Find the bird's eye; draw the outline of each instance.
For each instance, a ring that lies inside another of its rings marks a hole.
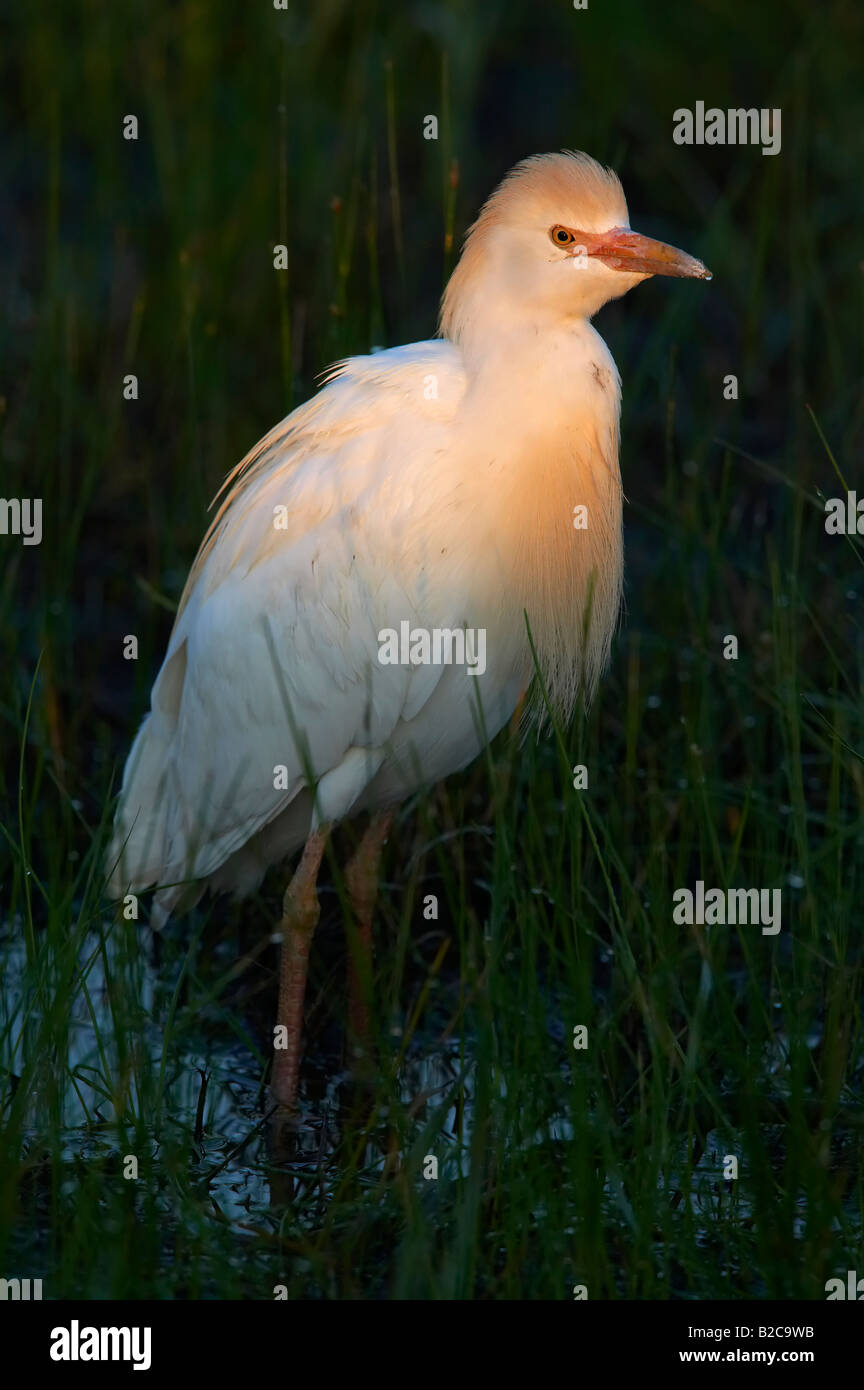
[[[566,227],[559,225],[555,225],[550,230],[550,236],[554,244],[561,246],[567,246],[573,244],[576,239],[575,234]]]

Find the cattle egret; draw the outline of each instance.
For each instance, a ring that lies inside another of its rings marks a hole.
[[[396,805],[410,793],[466,766],[515,711],[535,672],[532,642],[550,704],[566,720],[579,698],[590,698],[608,656],[622,589],[622,492],[618,459],[620,381],[613,357],[589,320],[605,304],[652,275],[711,278],[701,261],[631,230],[618,176],[581,152],[528,157],[511,171],[483,206],[443,296],[439,338],[349,359],[335,366],[319,393],[270,430],[224,481],[219,507],[192,567],[150,706],[126,763],[111,852],[113,896],[155,887],[154,926],[210,888],[244,895],[259,885],[266,868],[305,846],[283,902],[279,1002],[271,1090],[278,1107],[295,1104],[308,953],[319,913],[315,884],[330,825],[365,809],[374,815],[345,876],[361,947],[353,953],[351,1023],[362,1033],[365,1002],[357,985],[367,977],[377,865]]]

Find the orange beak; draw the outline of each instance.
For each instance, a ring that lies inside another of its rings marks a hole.
[[[589,257],[596,257],[611,269],[636,274],[708,279],[712,278],[711,273],[701,261],[674,247],[624,228],[614,228],[607,232],[598,234],[578,233]]]

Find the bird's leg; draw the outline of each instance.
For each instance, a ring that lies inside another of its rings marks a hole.
[[[371,988],[372,958],[372,916],[375,903],[380,860],[395,814],[395,808],[374,815],[345,871],[346,885],[356,928],[356,943],[350,940],[349,977],[349,1032],[355,1045],[368,1050],[369,1019],[368,993]]]
[[[280,926],[282,940],[281,951],[277,1028],[284,1029],[285,1047],[275,1047],[271,1079],[271,1094],[277,1105],[289,1109],[294,1108],[300,1071],[302,1022],[309,951],[320,913],[316,882],[326,842],[327,828],[323,827],[310,834],[297,869],[284,895],[282,920]]]

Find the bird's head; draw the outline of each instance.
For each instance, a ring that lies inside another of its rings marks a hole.
[[[466,338],[502,334],[521,325],[533,325],[539,332],[574,319],[588,319],[605,303],[622,295],[651,275],[712,278],[702,262],[675,248],[631,231],[625,197],[618,176],[583,153],[565,152],[532,156],[516,165],[488,199],[466,239],[461,259],[449,282],[442,305],[441,330],[445,337],[465,343]]]

